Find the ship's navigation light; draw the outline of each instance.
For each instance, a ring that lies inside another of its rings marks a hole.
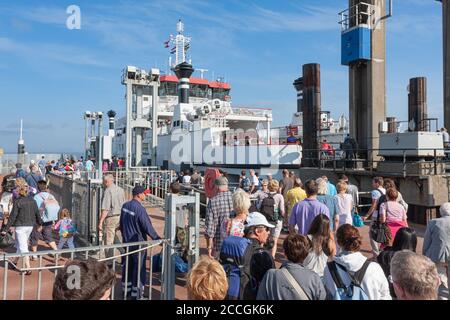
[[[180,34],[184,32],[184,25],[181,20],[182,19],[180,19],[177,24],[177,32]]]

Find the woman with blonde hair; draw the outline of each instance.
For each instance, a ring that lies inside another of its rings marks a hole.
[[[328,194],[327,183],[323,178],[319,178],[315,180],[318,186],[318,191],[317,200],[322,203],[326,205],[329,210],[330,216],[330,226],[332,231],[334,232],[337,230],[338,226],[337,220],[338,218],[336,212],[337,210],[336,205],[334,200],[334,196]]]
[[[353,198],[350,194],[346,193],[347,191],[347,185],[344,181],[337,182],[337,190],[338,194],[334,196],[334,200],[337,211],[335,217],[335,225],[338,220],[338,227],[335,226],[336,230],[340,226],[344,224],[352,224],[352,210],[354,206]]]
[[[36,203],[33,198],[29,196],[29,188],[25,181],[18,181],[17,185],[18,199],[14,201],[13,208],[4,232],[2,232],[3,236],[11,227],[15,227],[15,234],[17,253],[28,253],[28,242],[34,226],[38,225],[40,229],[43,223]],[[23,256],[23,265],[26,269],[30,268],[29,256]],[[26,275],[31,275],[31,271],[29,270],[23,273]],[[17,266],[19,258],[18,258],[12,263]]]
[[[230,236],[234,236],[243,237],[244,235],[245,222],[249,213],[249,209],[251,205],[249,194],[242,189],[237,189],[232,196],[233,208],[236,217],[225,219],[223,222],[222,228],[223,238]]]
[[[207,256],[204,256],[197,262],[189,272],[187,278],[188,299],[193,300],[224,300],[227,294],[228,286],[227,276],[221,264],[217,261]]]

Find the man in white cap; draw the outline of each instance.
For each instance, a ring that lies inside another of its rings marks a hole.
[[[220,253],[220,261],[227,273],[229,286],[227,296],[227,300],[256,300],[259,285],[267,271],[275,267],[274,261],[272,256],[263,246],[267,241],[270,234],[270,229],[276,227],[267,221],[266,217],[258,212],[252,212],[247,218],[247,223],[245,229],[245,238],[231,236],[226,238],[223,242],[222,249]]]

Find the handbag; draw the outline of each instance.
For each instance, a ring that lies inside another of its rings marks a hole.
[[[370,237],[376,242],[383,244],[388,245],[391,240],[392,236],[391,231],[386,222],[382,223],[381,221],[380,223],[380,213],[378,212],[377,216],[377,220],[373,222],[372,223],[370,227]],[[386,219],[389,212],[387,202],[386,203]]]
[[[363,220],[362,219],[360,215],[355,212],[353,215],[352,219],[353,221],[353,225],[356,227],[363,227],[365,225]]]
[[[1,235],[0,233],[0,248],[4,249],[12,246],[15,244],[15,240],[11,232],[7,232],[5,235]]]

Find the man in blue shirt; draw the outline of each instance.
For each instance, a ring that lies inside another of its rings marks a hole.
[[[20,163],[18,163],[15,165],[17,170],[16,173],[16,177],[19,178],[24,178],[25,180],[26,176],[26,173],[24,169],[22,168],[22,164]]]
[[[135,186],[132,192],[133,199],[122,206],[120,220],[120,229],[124,243],[129,243],[147,241],[147,237],[150,236],[152,240],[158,240],[162,238],[156,232],[151,222],[147,212],[142,203],[149,192],[150,191],[141,186]],[[144,285],[146,278],[146,250],[128,256],[127,294],[134,298],[139,299],[143,292]],[[124,289],[125,287],[125,275],[126,267],[122,268],[122,283]],[[141,265],[140,276],[138,274],[139,254],[141,255]],[[137,250],[138,246],[130,246],[129,251]],[[124,256],[122,263],[125,267],[126,259]],[[141,278],[138,285],[138,276]]]
[[[41,172],[41,175],[45,176],[46,171],[45,168],[47,164],[46,159],[45,161],[45,156],[43,155],[41,159],[38,163],[38,166]]]

